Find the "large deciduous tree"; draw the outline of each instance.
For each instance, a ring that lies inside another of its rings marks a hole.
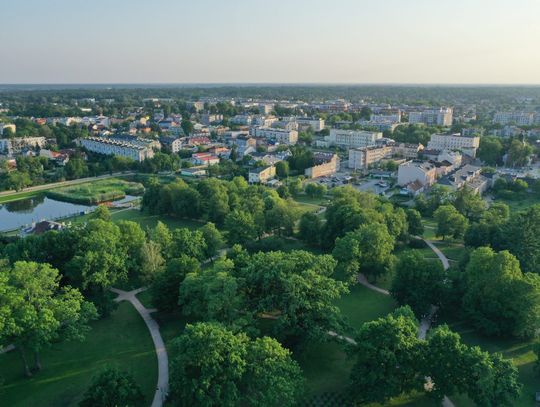
[[[26,358],[26,352],[31,351],[35,355],[35,369],[41,369],[41,364],[39,356],[41,350],[60,338],[64,340],[76,339],[82,340],[89,329],[88,322],[93,319],[97,318],[97,312],[93,304],[84,300],[82,295],[78,290],[68,286],[60,287],[60,276],[58,271],[46,264],[20,261],[10,267],[5,263],[0,265],[0,347],[6,346],[11,343],[15,344],[22,357],[26,374],[30,377],[31,373]]]

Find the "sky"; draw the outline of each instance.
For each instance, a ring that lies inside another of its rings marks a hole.
[[[0,0],[0,83],[347,83],[480,84],[540,84],[540,0],[205,0]]]

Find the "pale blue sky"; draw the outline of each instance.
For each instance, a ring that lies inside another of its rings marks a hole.
[[[179,83],[234,82],[419,83],[540,83],[540,0],[530,0],[213,0],[0,0],[0,83]]]

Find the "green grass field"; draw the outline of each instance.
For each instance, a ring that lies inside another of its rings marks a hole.
[[[493,201],[495,203],[504,203],[510,207],[511,212],[513,212],[526,209],[532,206],[540,203],[540,198],[532,194],[528,194],[524,197],[520,197],[520,199],[512,200],[498,198],[494,198]]]
[[[143,184],[131,182],[116,178],[110,178],[92,182],[54,189],[46,192],[47,196],[54,199],[81,204],[93,205],[98,203],[120,199],[128,195],[141,195],[144,191]]]
[[[0,405],[14,407],[43,406],[51,407],[76,406],[90,383],[93,376],[107,365],[113,365],[130,372],[141,387],[149,404],[152,399],[157,379],[157,362],[152,341],[146,326],[131,304],[123,302],[110,317],[94,322],[85,342],[65,342],[57,343],[42,353],[43,370],[30,379],[24,377],[19,354],[15,351],[0,355],[0,376],[5,382],[0,388]]]
[[[22,192],[9,195],[5,196],[0,196],[0,204],[5,203],[16,201],[18,200],[30,198],[44,193],[44,191],[33,191],[29,192]]]

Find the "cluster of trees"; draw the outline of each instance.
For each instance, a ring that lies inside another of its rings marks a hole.
[[[431,332],[426,340],[418,339],[418,322],[410,308],[402,306],[386,317],[364,324],[360,329],[355,339],[356,345],[350,347],[351,355],[356,358],[351,375],[351,394],[355,401],[363,403],[377,402],[384,403],[397,396],[413,391],[424,391],[431,397],[440,402],[446,394],[467,394],[477,405],[488,406],[511,406],[519,394],[521,386],[518,382],[518,373],[511,361],[503,359],[500,354],[490,354],[477,347],[470,347],[462,343],[458,334],[454,333],[446,326],[438,327]]]
[[[143,197],[142,204],[143,210],[156,214],[167,214],[178,217],[185,218],[207,220],[224,227],[227,232],[227,239],[230,244],[238,243],[243,244],[262,237],[266,233],[273,233],[279,235],[292,235],[294,225],[299,215],[294,202],[281,198],[277,192],[261,186],[248,185],[244,178],[236,177],[231,181],[224,181],[213,178],[206,179],[196,183],[188,184],[181,180],[164,185],[154,181],[150,182]]]

